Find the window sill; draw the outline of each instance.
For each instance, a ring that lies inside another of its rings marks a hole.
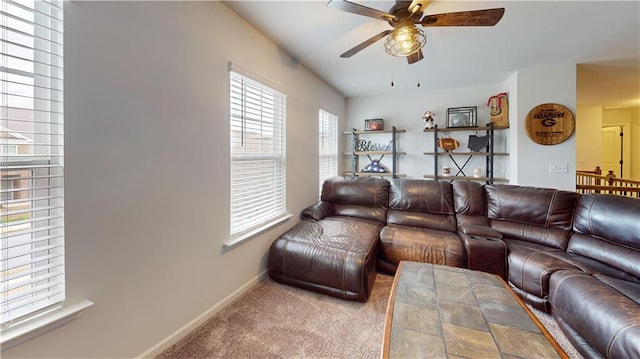
[[[87,299],[82,301],[71,305],[62,305],[40,315],[2,331],[0,342],[3,351],[11,347],[26,341],[44,333],[57,327],[65,324],[79,317],[79,313],[95,304]]]
[[[264,225],[246,233],[233,237],[229,240],[223,243],[223,247],[225,250],[229,250],[249,240],[254,238],[263,233],[289,220],[293,215],[291,214],[287,214],[277,218],[272,221],[267,223]]]

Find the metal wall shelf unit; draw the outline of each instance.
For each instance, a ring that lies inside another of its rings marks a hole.
[[[379,176],[396,178],[407,176],[404,174],[397,173],[398,161],[398,155],[403,155],[407,152],[397,152],[397,136],[400,132],[405,134],[406,130],[398,130],[395,126],[390,130],[363,131],[354,129],[343,133],[345,135],[352,135],[352,145],[353,151],[345,152],[345,155],[352,156],[351,171],[344,174],[347,176]],[[361,135],[365,135],[363,134],[369,135],[386,134],[391,135],[390,150],[358,151],[358,144],[361,139]],[[359,170],[360,166],[359,161],[360,156],[366,156],[372,162],[376,160],[381,162],[385,155],[391,155],[391,172],[364,172]],[[373,158],[370,156],[380,156],[377,158]]]
[[[508,127],[495,127],[493,123],[489,123],[486,127],[471,127],[449,128],[439,129],[436,124],[433,129],[425,129],[424,132],[433,132],[434,136],[433,143],[434,152],[424,152],[424,155],[429,155],[434,157],[434,163],[433,174],[424,175],[424,178],[431,178],[435,180],[466,180],[483,181],[490,185],[496,182],[508,182],[508,178],[498,177],[494,177],[494,157],[499,156],[508,156],[509,154],[505,152],[494,152],[494,130],[505,130]],[[462,152],[444,151],[438,147],[439,134],[451,132],[464,132],[473,132],[484,131],[489,137],[488,143],[484,151],[480,152]],[[473,156],[483,156],[486,158],[485,163],[485,171],[484,176],[467,176],[464,172],[465,168]],[[457,168],[457,174],[447,176],[438,174],[438,160],[439,156],[448,156]],[[465,162],[461,165],[456,161],[455,157],[461,157],[466,157]]]

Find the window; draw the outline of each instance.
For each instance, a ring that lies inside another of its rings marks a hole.
[[[319,181],[320,193],[321,193],[323,181],[328,178],[337,175],[338,171],[338,117],[328,112],[319,109]]]
[[[286,215],[286,152],[285,143],[286,95],[234,71],[230,71],[230,130],[231,152],[231,238],[245,235]]]
[[[6,328],[63,301],[65,297],[64,246],[63,167],[63,2],[52,0],[0,0],[0,31],[1,35],[0,96],[0,180],[1,184],[0,213],[0,313],[2,328]]]
[[[17,145],[8,145],[2,144],[4,145],[0,146],[0,155],[14,155],[18,154],[18,150]]]

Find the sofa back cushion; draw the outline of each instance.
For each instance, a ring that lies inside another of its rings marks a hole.
[[[536,243],[564,250],[566,250],[571,233],[573,215],[579,197],[578,193],[554,189],[509,185],[489,185],[485,186],[487,196],[487,208],[492,227],[502,233],[504,238],[509,238]]]
[[[344,216],[375,220],[384,223],[386,219],[388,209],[389,193],[389,182],[383,178],[363,177],[333,177],[326,180],[323,184],[321,196],[321,200],[331,203],[334,209],[333,214],[337,216]]]
[[[387,223],[455,232],[456,230],[456,224],[452,185],[448,182],[441,182],[429,180],[411,179],[394,179],[391,184],[390,190],[389,207],[389,212],[387,218]]]
[[[489,226],[489,220],[487,217],[487,204],[486,195],[482,184],[471,181],[456,181],[452,183],[453,188],[455,208],[458,225],[472,225]]]
[[[573,227],[575,233],[571,237],[567,251],[599,261],[619,269],[640,279],[640,199],[628,198],[619,196],[591,194],[580,197],[577,207]]]

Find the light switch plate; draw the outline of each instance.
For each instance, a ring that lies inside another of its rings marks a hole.
[[[550,173],[568,173],[568,163],[564,162],[550,162]]]

